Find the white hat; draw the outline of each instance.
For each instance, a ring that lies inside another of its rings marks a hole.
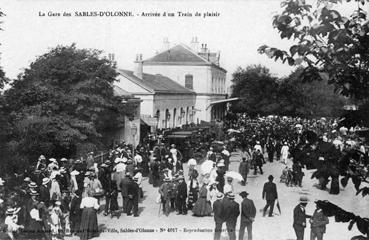
[[[116,163],[122,162],[122,159],[121,158],[117,158],[113,161]]]
[[[125,157],[123,157],[122,160],[123,163],[125,163],[129,160]]]
[[[42,180],[42,184],[46,184],[51,180],[48,178],[43,178]]]
[[[217,165],[217,167],[224,167],[226,165],[222,162],[219,162]]]
[[[57,162],[58,161],[54,158],[50,158],[49,161],[53,162]]]
[[[69,174],[74,175],[79,175],[80,173],[76,170],[74,170]]]

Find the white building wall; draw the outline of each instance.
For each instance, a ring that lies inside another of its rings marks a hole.
[[[160,74],[166,76],[175,81],[185,87],[185,77],[188,73],[193,76],[193,90],[198,93],[211,93],[210,85],[211,79],[210,66],[197,66],[175,65],[152,65],[154,66],[148,65],[144,65],[144,72],[152,74]]]
[[[155,110],[154,112],[154,95],[138,94],[134,94],[134,96],[141,99],[142,100],[141,105],[141,111],[140,115],[147,115],[154,116],[156,112]],[[130,89],[125,89],[126,91]]]
[[[186,116],[187,106],[191,110],[195,106],[196,98],[195,94],[156,94],[154,99],[153,112],[154,116],[158,110],[160,111],[159,128],[165,128],[165,121],[169,121],[168,122],[167,127],[177,127],[183,125],[181,124],[186,124]],[[166,120],[165,115],[167,108],[170,114],[170,119]],[[180,119],[181,113],[181,107],[184,111],[184,113]],[[174,116],[174,109],[176,109],[176,116]],[[190,123],[188,118],[187,123]]]

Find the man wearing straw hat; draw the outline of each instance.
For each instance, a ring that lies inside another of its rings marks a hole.
[[[304,231],[306,227],[306,218],[311,218],[311,216],[306,214],[305,211],[306,206],[308,202],[308,198],[305,196],[301,196],[300,199],[299,204],[294,208],[293,221],[293,226],[297,239],[298,240],[303,240],[304,238]]]
[[[221,235],[222,227],[224,221],[223,212],[223,197],[224,197],[223,193],[219,192],[218,191],[216,198],[217,196],[217,199],[213,204],[214,219],[215,223],[214,240],[219,240]]]
[[[49,185],[50,179],[48,178],[43,178],[42,183],[42,184],[39,188],[39,198],[41,202],[45,202],[44,203],[48,208],[50,201],[50,196]]]
[[[161,196],[161,201],[163,205],[163,211],[166,216],[169,216],[170,210],[170,199],[172,188],[171,184],[170,183],[171,181],[169,177],[167,177],[164,179],[164,183],[160,186],[159,191],[159,192]]]
[[[223,201],[223,213],[224,219],[226,223],[227,230],[229,237],[230,240],[234,240],[236,239],[236,235],[235,231],[237,222],[237,219],[240,213],[240,207],[238,203],[234,201],[236,195],[232,192],[228,192],[230,193],[227,193],[225,198]]]

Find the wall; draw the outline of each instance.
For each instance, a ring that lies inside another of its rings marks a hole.
[[[123,127],[119,129],[113,134],[115,142],[119,143],[123,141],[127,143],[132,144],[136,146],[139,144],[140,134],[140,104],[137,104],[137,109],[134,111],[137,113],[134,117],[133,121],[129,121],[128,117],[124,117],[124,127]],[[135,136],[133,137],[131,129],[132,129],[132,124],[134,123],[135,124],[137,128],[137,132]]]
[[[152,94],[149,95],[145,94],[134,94],[134,96],[141,99],[142,100],[141,105],[141,111],[140,115],[143,114],[152,116],[156,113],[153,111],[154,103],[154,95]],[[128,90],[130,89],[126,89],[124,90]]]
[[[185,87],[185,75],[189,74],[193,75],[193,90],[196,92],[207,93],[211,92],[210,86],[211,78],[210,66],[193,66],[177,65],[173,66],[169,65],[158,65],[150,66],[144,65],[143,71],[146,73],[156,74],[160,74],[166,76],[175,81]]]
[[[187,112],[187,106],[190,112],[192,112],[192,107],[195,106],[196,98],[195,94],[156,94],[154,98],[154,106],[153,115],[155,115],[158,109],[160,112],[158,127],[161,128],[165,128],[169,127],[170,128],[177,127],[190,122],[189,115],[191,114]],[[170,119],[166,119],[166,110],[169,109]],[[181,108],[183,109],[184,113],[182,118],[178,117],[181,115]],[[174,114],[174,109],[176,109],[176,117]],[[186,116],[188,116],[187,123],[186,120]]]

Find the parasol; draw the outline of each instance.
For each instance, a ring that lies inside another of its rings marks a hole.
[[[191,165],[196,166],[197,165],[197,161],[194,159],[192,158],[188,160],[188,165]]]
[[[243,177],[242,176],[242,175],[237,172],[233,171],[227,171],[225,175],[225,177],[229,177],[239,181],[244,181]]]
[[[214,162],[210,160],[208,160],[204,161],[201,165],[201,173],[203,174],[210,173],[210,172],[213,168]]]
[[[229,134],[234,133],[240,133],[240,130],[230,129],[227,130],[227,131]]]

